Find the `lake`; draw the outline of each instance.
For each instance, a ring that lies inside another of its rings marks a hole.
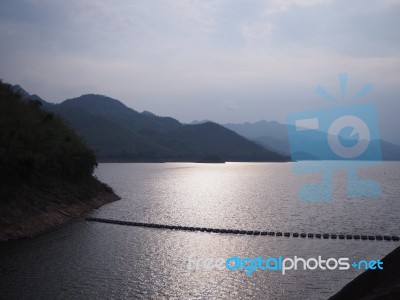
[[[90,222],[82,218],[31,240],[12,241],[0,244],[1,291],[4,299],[105,299],[109,298],[122,299],[326,299],[363,271],[352,268],[345,270],[289,270],[284,276],[281,271],[257,270],[247,276],[244,271],[222,269],[188,268],[189,256],[200,258],[259,257],[314,257],[333,258],[348,257],[350,262],[362,260],[380,259],[399,245],[399,242],[304,238],[240,235],[137,227]],[[380,199],[368,198],[351,199],[346,196],[346,173],[342,170],[333,175],[333,199],[329,202],[306,202],[298,200],[298,191],[302,185],[320,180],[320,174],[293,175],[291,163],[236,163],[216,164],[170,163],[100,164],[96,171],[96,176],[111,186],[122,199],[93,211],[91,217],[171,225],[288,232],[382,235],[399,235],[400,222],[399,218],[400,162],[385,162],[378,165],[360,169],[360,177],[375,180],[381,184],[382,193]]]

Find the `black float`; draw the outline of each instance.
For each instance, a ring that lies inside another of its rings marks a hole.
[[[313,239],[314,237],[320,239],[330,239],[353,240],[386,241],[400,241],[399,236],[377,235],[360,235],[330,234],[326,233],[322,234],[318,233],[317,234],[311,233],[301,233],[295,232],[293,233],[276,231],[278,232],[270,231],[247,230],[233,229],[210,228],[202,227],[185,226],[175,225],[168,225],[152,223],[146,223],[127,221],[90,217],[85,218],[88,221],[131,226],[163,229],[198,232],[204,232],[226,234],[236,234],[270,236],[282,237],[280,236],[299,238],[297,237]]]

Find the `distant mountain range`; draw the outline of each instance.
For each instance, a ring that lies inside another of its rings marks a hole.
[[[207,122],[195,125],[183,124],[171,117],[161,117],[147,111],[140,113],[126,106],[118,100],[101,95],[90,94],[67,100],[59,104],[53,104],[45,101],[36,95],[31,95],[18,86],[14,86],[14,90],[18,91],[24,98],[41,102],[44,109],[62,116],[73,129],[86,141],[87,145],[93,149],[99,161],[163,162],[168,161],[185,161],[208,162],[235,161],[286,161],[290,159],[286,156],[276,153],[222,126],[212,122]]]
[[[275,121],[266,121],[264,120],[253,123],[249,123],[233,124],[234,123],[223,124],[226,128],[230,129],[243,136],[262,145],[267,149],[289,156],[290,154],[290,147],[288,137],[288,125],[282,124]],[[381,147],[382,156],[383,160],[400,160],[400,146],[394,144],[383,140],[376,140],[371,142],[371,147]],[[326,133],[321,132],[317,132],[312,137],[308,137],[300,142],[311,146],[326,142]],[[296,153],[296,156],[306,160],[316,160],[321,158],[313,155],[310,153],[305,152],[301,153]]]
[[[16,85],[14,90],[19,92],[25,99],[40,101],[44,109],[62,116],[77,133],[83,137],[86,142],[94,151],[99,161],[189,161],[210,162],[233,161],[287,161],[291,155],[288,137],[288,126],[275,121],[260,121],[253,123],[244,123],[238,124],[230,123],[221,125],[205,120],[199,121],[195,120],[190,124],[183,124],[171,117],[160,117],[149,111],[138,112],[126,106],[120,101],[101,95],[90,94],[67,100],[59,104],[48,103],[36,95],[31,95],[22,88]],[[381,147],[382,155],[384,160],[400,160],[400,147],[387,141],[371,141],[373,147]],[[311,146],[326,142],[326,133],[319,132],[301,142]],[[309,152],[297,152],[295,156],[299,159],[310,160],[325,159],[316,156]]]

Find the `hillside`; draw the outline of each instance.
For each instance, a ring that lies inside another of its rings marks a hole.
[[[214,154],[229,161],[281,161],[283,157],[273,152],[265,149],[261,146],[252,142],[230,130],[227,129],[215,123],[209,122],[198,124],[199,125],[186,125],[169,132],[169,136],[176,141],[185,141],[185,145],[193,152],[198,155],[204,156],[208,154]]]
[[[204,124],[186,125],[170,117],[160,117],[148,111],[140,113],[126,106],[119,101],[105,96],[90,94],[67,100],[59,104],[49,104],[44,101],[44,108],[63,117],[68,123],[85,141],[94,151],[99,161],[130,161],[134,162],[147,161],[153,162],[176,161],[202,161],[211,156],[226,161],[285,161],[287,158],[246,139],[234,132],[214,123],[209,122]]]
[[[288,137],[288,125],[283,124],[273,121],[270,122],[266,121],[260,121],[253,123],[246,123],[236,124],[230,123],[222,125],[227,128],[234,131],[242,136],[258,143],[267,149],[274,151],[283,155],[290,155],[290,147]],[[394,144],[383,140],[375,140],[371,142],[371,147],[375,148],[380,147],[381,149],[383,159],[388,161],[393,160],[395,161],[400,160],[400,146]],[[301,143],[301,148],[309,148],[311,149],[322,143],[326,143],[326,133],[317,131],[311,136],[305,136]],[[321,159],[306,152],[302,153],[296,152],[297,159],[312,160]]]
[[[82,139],[77,136],[73,130],[66,126],[63,120],[51,113],[42,110],[40,100],[30,100],[24,95],[14,92],[11,86],[0,81],[0,226],[0,239],[13,238],[23,236],[31,236],[68,220],[103,204],[118,199],[111,189],[95,179],[92,175],[93,171],[97,164],[94,153],[86,147]]]

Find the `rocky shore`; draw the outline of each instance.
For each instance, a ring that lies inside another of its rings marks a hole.
[[[119,199],[107,185],[101,182],[93,175],[97,164],[96,157],[93,151],[85,145],[85,141],[72,130],[65,121],[53,113],[48,112],[42,109],[42,103],[35,97],[31,98],[9,84],[0,81],[0,220],[0,240],[6,240],[34,236],[80,216],[102,205]]]
[[[57,191],[49,191],[45,192],[33,191],[19,195],[19,199],[8,204],[0,204],[0,241],[6,241],[11,239],[30,238],[54,229],[58,226],[69,222],[105,204],[113,202],[121,199],[112,190],[112,189],[96,180],[91,182],[90,188],[84,185],[75,186],[67,185],[62,189],[57,188]],[[40,200],[45,199],[45,205],[39,204],[43,201],[34,201],[40,198]]]

